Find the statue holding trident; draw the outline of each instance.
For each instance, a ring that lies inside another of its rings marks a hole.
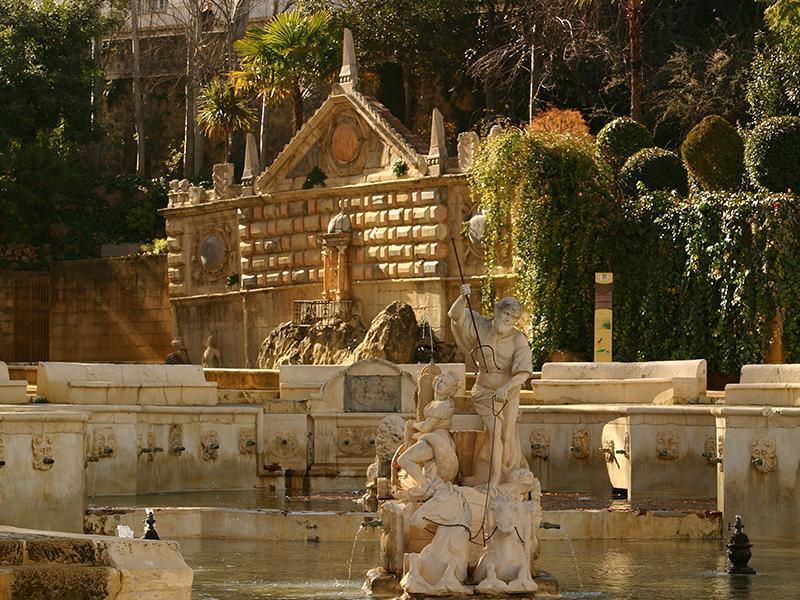
[[[473,475],[465,485],[477,486],[488,482],[488,490],[496,490],[499,484],[505,482],[513,471],[520,468],[529,469],[521,450],[517,429],[520,389],[532,374],[532,355],[526,336],[515,327],[523,312],[517,299],[510,297],[499,300],[494,306],[494,317],[490,319],[472,310],[469,302],[470,286],[462,282],[460,293],[448,312],[455,341],[466,355],[471,355],[476,362],[478,373],[471,394],[476,413],[481,417],[485,435],[483,444],[475,449]]]

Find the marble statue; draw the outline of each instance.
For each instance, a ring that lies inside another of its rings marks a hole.
[[[463,284],[460,294],[448,312],[455,340],[465,355],[473,356],[479,371],[471,393],[476,413],[481,417],[485,434],[482,447],[476,449],[473,477],[464,483],[471,485],[488,484],[490,489],[495,489],[512,470],[528,466],[521,451],[517,429],[520,389],[532,374],[532,357],[527,337],[515,327],[522,314],[521,304],[514,298],[505,298],[495,303],[494,316],[490,319],[468,309],[467,298],[471,292],[469,284]]]
[[[436,526],[436,532],[431,543],[424,547],[421,552],[407,555],[409,568],[399,584],[409,594],[420,594],[433,596],[462,595],[472,594],[472,589],[466,585],[468,573],[468,553],[470,542],[470,530],[466,525],[470,520],[470,506],[457,486],[447,485],[442,487],[414,513],[411,519],[411,528],[426,529],[430,526]]]
[[[214,347],[214,334],[208,336],[205,349],[202,356],[202,366],[205,368],[220,368],[221,354],[218,348]]]
[[[435,377],[433,383],[434,399],[423,408],[424,420],[412,422],[412,428],[417,431],[410,436],[416,441],[396,458],[396,464],[415,482],[414,486],[401,490],[404,497],[419,499],[430,497],[442,484],[453,482],[458,473],[458,460],[453,440],[450,432],[451,422],[455,409],[452,398],[458,392],[459,380],[454,372],[445,372]]]
[[[489,505],[489,517],[490,533],[483,553],[473,573],[473,579],[477,583],[475,591],[488,594],[534,592],[538,589],[531,573],[531,537],[529,532],[532,520],[530,514],[533,510],[530,502],[524,502],[508,496],[496,496]]]
[[[515,298],[499,300],[491,319],[469,309],[470,286],[464,284],[449,313],[456,342],[477,363],[478,373],[471,395],[475,411],[481,420],[481,429],[453,433],[455,399],[461,380],[451,372],[444,372],[433,363],[419,372],[415,418],[405,423],[403,440],[396,435],[397,448],[391,463],[392,498],[378,498],[383,531],[381,545],[384,566],[381,577],[370,581],[390,579],[404,591],[402,598],[435,597],[469,595],[530,598],[541,591],[533,575],[540,548],[536,532],[542,521],[541,488],[521,452],[517,428],[520,389],[532,373],[531,352],[526,337],[515,328],[523,310]],[[535,438],[540,448],[549,442]],[[399,432],[399,423],[392,430]]]

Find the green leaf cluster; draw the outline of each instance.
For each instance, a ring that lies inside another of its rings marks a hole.
[[[500,263],[510,263],[516,273],[516,293],[531,316],[530,342],[538,365],[559,352],[591,360],[593,345],[594,272],[614,272],[614,360],[627,361],[706,358],[713,372],[737,373],[743,364],[762,361],[770,346],[776,315],[782,322],[787,362],[800,360],[800,246],[800,202],[796,195],[756,192],[694,191],[686,198],[670,192],[642,192],[629,199],[614,200],[611,174],[590,143],[564,135],[511,129],[482,143],[471,176],[471,190],[487,218],[486,249],[487,292]]]
[[[785,116],[769,118],[762,121],[749,133],[745,149],[744,159],[747,170],[754,185],[763,190],[777,192],[796,191],[800,190],[800,117]]]
[[[681,155],[693,179],[706,191],[736,190],[741,187],[744,174],[743,154],[744,146],[739,132],[725,118],[715,115],[711,115],[706,117],[689,132],[681,146]]]
[[[596,142],[599,152],[615,172],[619,171],[628,159],[637,152],[645,148],[649,148],[654,145],[653,138],[649,130],[633,119],[626,117],[620,117],[609,122],[597,134]]]
[[[673,152],[660,148],[646,148],[637,152],[626,161],[619,174],[619,185],[622,192],[627,198],[636,196],[640,185],[649,191],[674,191],[684,196],[688,193],[688,183],[686,170],[680,158]]]
[[[594,272],[609,270],[611,263],[609,237],[617,208],[611,191],[611,173],[599,158],[592,142],[586,138],[548,132],[511,129],[482,143],[471,176],[472,193],[478,198],[486,218],[487,291],[491,292],[491,275],[500,255],[510,253],[514,258],[517,278],[516,294],[532,316],[531,339],[535,357],[542,362],[554,351],[589,352],[592,346],[592,307]]]

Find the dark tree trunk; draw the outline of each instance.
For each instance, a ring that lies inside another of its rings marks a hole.
[[[302,91],[299,84],[294,84],[292,88],[291,98],[292,106],[292,120],[293,132],[296,133],[302,125],[303,121],[303,102]]]
[[[629,42],[630,60],[630,116],[637,121],[641,121],[642,113],[643,61],[642,55],[643,35],[642,0],[628,0],[626,18]]]

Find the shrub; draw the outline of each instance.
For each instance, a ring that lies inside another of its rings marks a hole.
[[[753,184],[764,190],[775,192],[796,191],[800,190],[800,117],[773,117],[760,122],[749,135],[746,143],[744,159],[749,176]]]
[[[539,131],[555,133],[568,134],[579,137],[589,137],[589,129],[582,115],[578,110],[570,109],[549,108],[536,114],[528,127],[532,131]]]
[[[614,238],[609,226],[618,207],[612,196],[608,168],[598,158],[594,145],[587,138],[537,131],[509,129],[481,144],[471,175],[473,197],[478,198],[486,220],[486,282],[484,298],[491,298],[491,283],[498,256],[510,250],[516,264],[516,294],[531,316],[531,343],[535,359],[539,364],[553,351],[562,351],[588,358],[592,355],[592,300],[594,293],[594,272],[611,270],[608,240]]]
[[[596,141],[597,147],[603,157],[617,173],[624,164],[627,159],[637,152],[645,148],[649,148],[654,145],[651,133],[642,125],[633,119],[622,117],[613,120],[604,126],[597,135]]]
[[[743,157],[744,149],[743,141],[737,130],[725,119],[716,115],[706,117],[689,132],[681,146],[681,153],[689,171],[701,188],[707,191],[734,191],[740,188],[744,171]]]
[[[680,158],[673,152],[659,148],[647,148],[636,153],[626,161],[619,174],[619,185],[624,196],[632,198],[638,194],[637,186],[640,181],[648,191],[676,191],[683,196],[687,195],[688,191],[687,173]]]

